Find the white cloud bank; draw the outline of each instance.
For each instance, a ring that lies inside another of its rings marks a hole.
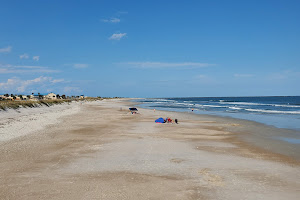
[[[64,79],[54,79],[51,77],[40,76],[40,77],[30,80],[22,80],[16,77],[11,78],[6,81],[7,82],[0,83],[0,92],[5,93],[24,93],[22,92],[31,93],[33,90],[45,87],[49,87],[49,85],[53,85],[59,83],[64,82]]]
[[[112,18],[108,19],[104,19],[100,20],[103,22],[110,23],[119,23],[121,20],[118,18]]]
[[[116,33],[114,34],[110,37],[109,36],[109,40],[119,40],[123,38],[123,37],[127,35],[127,33],[117,33],[119,34]]]
[[[204,67],[215,66],[215,64],[204,63],[192,62],[181,62],[177,63],[167,62],[127,62],[123,63],[118,63],[120,64],[132,66],[136,68],[200,68]]]
[[[36,66],[25,66],[7,65],[1,65],[0,63],[0,74],[17,73],[15,74],[24,73],[56,73],[61,71],[49,69],[48,67]]]
[[[7,46],[9,47],[1,48],[0,49],[0,53],[6,53],[11,52],[12,48],[11,46]]]

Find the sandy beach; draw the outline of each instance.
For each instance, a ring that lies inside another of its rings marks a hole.
[[[300,172],[299,145],[282,145],[281,141],[271,141],[256,133],[261,132],[268,134],[281,135],[279,129],[248,121],[217,117],[165,111],[139,109],[139,114],[131,114],[128,109],[132,103],[125,100],[116,99],[50,107],[48,112],[43,108],[30,108],[14,112],[1,112],[0,123],[0,199],[273,199],[299,199],[300,193]],[[169,117],[179,119],[179,124],[157,124],[153,121],[159,117]],[[292,131],[286,132],[291,135],[296,134]]]

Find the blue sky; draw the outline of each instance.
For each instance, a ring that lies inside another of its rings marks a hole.
[[[0,0],[0,93],[15,93],[19,94],[56,92],[60,94],[98,96],[147,97],[218,96],[300,95],[300,1],[284,0],[257,1],[251,0],[221,1],[154,1],[52,1],[28,1]]]

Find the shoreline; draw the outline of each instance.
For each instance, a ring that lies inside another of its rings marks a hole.
[[[167,98],[157,99],[151,100],[146,98],[137,100],[136,98],[131,101],[141,103],[142,107],[151,109],[156,108],[162,110],[168,111],[185,112],[190,112],[194,108],[192,113],[208,115],[225,117],[229,117],[237,119],[242,119],[261,123],[279,128],[295,130],[300,132],[300,123],[299,118],[300,110],[295,110],[291,111],[288,109],[295,109],[300,107],[296,105],[283,105],[279,103],[278,104],[269,102],[263,103],[262,102],[258,103],[248,102],[246,99],[245,102],[235,102],[227,101],[230,103],[223,102],[219,96],[218,99],[221,103],[216,102],[212,100],[213,103],[198,102],[193,100],[193,98],[185,98],[186,101],[178,100],[183,98]],[[232,97],[231,101],[237,100]],[[283,110],[280,108],[285,108],[289,110]],[[288,113],[296,113],[294,114],[286,114]],[[237,98],[243,98],[241,97],[234,97]],[[236,103],[237,105],[233,104]]]
[[[242,140],[239,136],[243,137],[250,134],[240,131],[251,127],[246,124],[231,120],[173,112],[144,109],[139,109],[139,114],[131,114],[128,109],[133,104],[126,99],[120,100],[105,100],[89,104],[80,104],[80,110],[76,113],[62,117],[60,123],[49,125],[46,129],[6,142],[1,142],[0,149],[0,175],[3,180],[0,184],[0,199],[7,199],[91,199],[95,198],[106,199],[242,199],[298,199],[299,195],[300,162],[290,157],[258,148]],[[153,121],[159,117],[168,117],[179,119],[179,124],[157,124]]]
[[[299,130],[283,128],[279,128],[275,126],[255,121],[244,119],[237,118],[229,116],[222,116],[218,115],[202,114],[190,112],[183,112],[162,110],[158,109],[158,110],[163,112],[178,113],[182,113],[185,115],[191,115],[197,117],[197,116],[201,119],[205,118],[211,120],[216,120],[221,122],[241,124],[248,127],[243,129],[238,127],[231,128],[229,131],[235,133],[240,134],[236,136],[242,141],[248,143],[254,147],[263,149],[274,153],[281,154],[285,156],[291,157],[299,161],[300,161],[300,146],[298,141],[300,138],[300,132]],[[129,99],[129,104],[138,107],[139,109],[143,109],[152,110],[149,108],[139,107],[142,103],[131,102]],[[254,129],[252,131],[249,129]]]

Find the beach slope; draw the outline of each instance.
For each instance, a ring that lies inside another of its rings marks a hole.
[[[300,174],[299,161],[291,157],[262,149],[240,139],[240,134],[246,134],[242,124],[232,119],[222,121],[190,114],[139,109],[139,114],[131,114],[128,109],[131,103],[121,100],[104,100],[92,103],[79,105],[80,109],[73,113],[63,116],[55,124],[49,124],[42,130],[34,131],[23,136],[6,139],[0,144],[0,199],[273,199],[298,199],[300,195]],[[169,117],[179,119],[179,124],[157,124],[153,121],[159,117]]]

